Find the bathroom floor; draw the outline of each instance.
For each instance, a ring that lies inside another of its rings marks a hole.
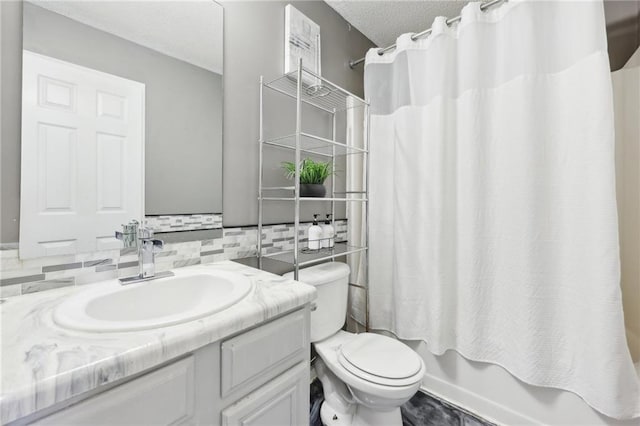
[[[459,426],[488,426],[494,424],[464,411],[457,407],[444,401],[435,398],[419,391],[412,399],[401,407],[403,422],[403,426],[442,426],[446,425]]]
[[[464,411],[453,405],[421,392],[418,392],[412,399],[401,407],[403,423],[403,426],[491,426],[494,424]],[[310,426],[322,426],[320,418],[320,407],[323,400],[323,394],[321,382],[316,379],[311,383],[310,400]]]

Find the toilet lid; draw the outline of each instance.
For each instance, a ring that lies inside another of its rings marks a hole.
[[[341,347],[339,359],[342,366],[354,374],[358,375],[358,370],[373,376],[384,379],[399,380],[411,378],[420,372],[423,364],[418,355],[406,345],[392,338],[372,333],[363,333],[356,336]]]

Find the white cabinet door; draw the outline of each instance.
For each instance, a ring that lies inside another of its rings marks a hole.
[[[54,414],[30,424],[34,425],[95,426],[109,426],[126,425],[130,426],[191,424],[194,414],[194,358],[190,357],[174,363],[86,400],[80,402]]]
[[[245,394],[277,376],[304,359],[309,350],[310,344],[309,340],[308,311],[300,310],[260,327],[227,340],[221,344],[221,392],[223,397],[229,397],[240,394]]]
[[[23,55],[23,74],[20,257],[25,258],[120,248],[113,232],[122,224],[143,217],[144,157],[144,84],[24,50]]]
[[[226,409],[222,413],[222,425],[227,426],[289,426],[308,425],[309,391],[309,363],[303,362],[283,374]]]

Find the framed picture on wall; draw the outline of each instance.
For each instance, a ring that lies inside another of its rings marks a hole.
[[[312,72],[319,76],[321,75],[321,52],[320,27],[301,12],[289,4],[285,8],[285,55],[284,74],[297,70],[298,64],[298,60],[301,56],[303,63],[303,68]],[[314,86],[320,84],[319,80],[308,75],[303,75],[303,82],[308,86]]]

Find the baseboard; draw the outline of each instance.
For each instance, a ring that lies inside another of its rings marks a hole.
[[[429,374],[426,374],[421,385],[420,391],[456,406],[461,410],[482,418],[489,422],[499,425],[507,425],[511,426],[522,425],[541,425],[541,422],[524,415],[475,393],[451,383]]]

